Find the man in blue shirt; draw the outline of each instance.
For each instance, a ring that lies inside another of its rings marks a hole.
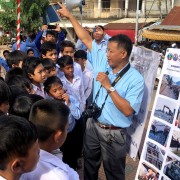
[[[96,118],[91,118],[87,120],[84,144],[84,180],[93,180],[98,179],[98,170],[103,160],[103,162],[105,173],[108,180],[125,180],[125,170],[126,148],[126,128],[130,126],[133,114],[138,114],[144,91],[144,81],[142,76],[131,66],[115,85],[114,88],[111,84],[118,76],[120,72],[124,71],[129,65],[129,59],[132,49],[132,43],[129,37],[125,35],[119,35],[111,37],[109,40],[107,51],[107,55],[92,39],[88,34],[80,25],[68,10],[60,3],[61,9],[57,10],[59,14],[68,18],[72,24],[77,35],[90,51],[91,61],[94,71],[94,79],[95,77],[93,96],[95,102],[100,109],[103,105],[103,108],[100,116]],[[95,98],[98,91],[100,95]]]

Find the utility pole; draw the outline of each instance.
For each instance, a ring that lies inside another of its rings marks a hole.
[[[135,36],[135,45],[138,45],[138,27],[139,13],[139,0],[137,0],[137,4],[136,15],[136,23]]]

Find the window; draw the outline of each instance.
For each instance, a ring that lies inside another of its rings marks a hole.
[[[110,8],[110,0],[102,0],[102,9],[105,8]]]

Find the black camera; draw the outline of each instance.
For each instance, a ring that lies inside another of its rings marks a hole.
[[[101,108],[98,107],[96,103],[92,103],[82,114],[82,117],[85,119],[92,118],[97,119],[101,114],[101,110],[102,112]]]

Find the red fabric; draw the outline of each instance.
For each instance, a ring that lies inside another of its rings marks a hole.
[[[108,35],[113,36],[119,34],[124,34],[128,36],[132,41],[134,44],[135,40],[135,30],[105,30],[105,31]]]

